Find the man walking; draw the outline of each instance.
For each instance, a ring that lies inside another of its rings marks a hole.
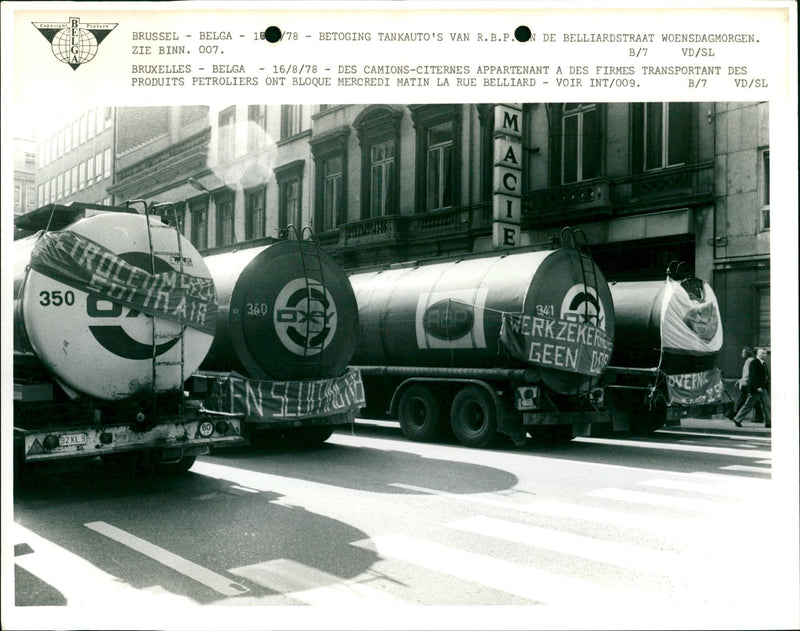
[[[736,426],[741,427],[741,421],[753,408],[757,402],[760,403],[766,427],[771,427],[771,415],[769,391],[769,376],[766,364],[766,350],[761,348],[757,350],[756,359],[750,363],[747,387],[747,398],[744,404],[733,419]]]

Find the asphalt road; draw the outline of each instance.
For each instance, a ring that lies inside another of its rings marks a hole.
[[[109,474],[97,460],[76,471],[42,471],[18,481],[14,495],[14,518],[3,538],[4,560],[13,553],[15,586],[11,612],[3,611],[3,628],[42,617],[40,628],[733,628],[775,628],[797,620],[797,594],[793,592],[782,524],[786,504],[773,474],[770,433],[680,428],[642,437],[581,438],[565,444],[526,444],[523,448],[469,449],[456,445],[407,442],[392,423],[359,423],[337,431],[322,447],[305,451],[276,448],[235,448],[201,457],[187,474],[162,479],[146,472]]]

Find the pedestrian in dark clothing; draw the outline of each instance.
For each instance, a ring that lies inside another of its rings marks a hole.
[[[756,358],[750,363],[747,388],[748,395],[743,406],[737,413],[733,420],[737,427],[741,427],[741,421],[753,408],[756,404],[756,402],[760,402],[766,427],[771,427],[770,403],[769,390],[769,374],[766,365],[766,349],[758,349]]]
[[[743,360],[742,374],[740,380],[736,383],[736,387],[740,390],[734,409],[728,414],[728,418],[732,420],[743,406],[748,396],[748,390],[747,386],[749,378],[749,371],[751,363],[755,360],[755,356],[750,348],[744,347],[741,352],[741,356]],[[763,417],[760,402],[757,402],[755,406],[755,414],[754,423],[759,423],[763,422]]]

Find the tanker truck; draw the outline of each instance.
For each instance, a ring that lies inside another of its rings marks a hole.
[[[338,264],[315,244],[308,228],[299,235],[290,225],[286,230],[287,238],[253,247],[206,253],[205,262],[217,289],[219,308],[213,343],[199,370],[191,376],[188,386],[191,395],[202,399],[204,408],[223,414],[244,415],[246,433],[252,442],[312,446],[328,439],[337,425],[352,423],[364,403],[364,391],[360,373],[348,366],[355,347],[358,318],[356,300],[346,274]]]
[[[562,233],[561,248],[543,251],[518,251],[505,254],[482,254],[444,261],[413,262],[350,275],[358,303],[359,335],[352,363],[362,374],[366,395],[366,417],[397,419],[404,435],[412,440],[433,441],[450,430],[462,445],[480,448],[492,445],[501,433],[520,446],[528,436],[561,441],[589,433],[593,424],[609,424],[611,415],[603,407],[603,374],[613,351],[614,315],[609,286],[593,260]]]
[[[184,379],[199,366],[211,345],[217,317],[217,304],[213,281],[200,254],[179,232],[156,217],[156,207],[143,205],[144,213],[135,212],[136,203],[121,207],[76,203],[66,205],[50,204],[15,219],[14,264],[14,351],[13,436],[16,465],[101,456],[106,462],[142,465],[180,471],[190,468],[196,456],[208,452],[211,446],[243,444],[241,416],[213,414],[192,405],[183,392]]]
[[[616,333],[614,348],[608,371],[606,402],[612,412],[614,431],[652,432],[666,424],[678,425],[682,416],[704,416],[728,411],[734,403],[724,389],[720,370],[714,365],[723,341],[723,328],[715,293],[707,283],[686,273],[686,264],[672,261],[664,281],[610,282],[610,288],[614,305]]]

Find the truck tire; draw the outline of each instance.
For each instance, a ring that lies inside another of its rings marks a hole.
[[[461,444],[469,447],[480,448],[489,447],[497,438],[497,412],[494,400],[486,390],[477,386],[470,385],[465,387],[458,392],[453,401],[451,411],[451,425],[455,436]]]
[[[420,384],[413,384],[402,393],[398,405],[398,414],[400,426],[403,433],[409,440],[427,442],[432,441],[441,436],[443,422],[439,400],[435,394],[427,386]]]

